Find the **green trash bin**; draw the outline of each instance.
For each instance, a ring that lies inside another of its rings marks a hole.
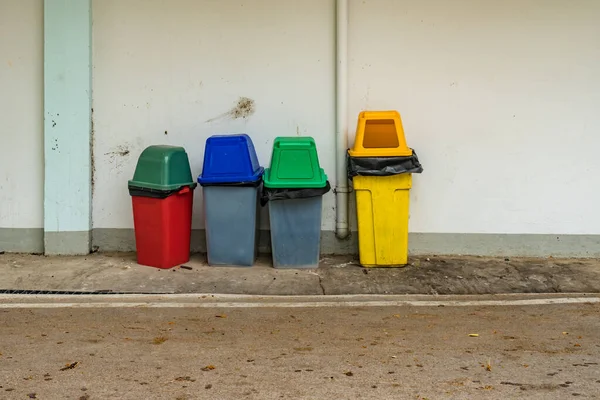
[[[322,195],[328,192],[330,188],[325,171],[320,167],[315,140],[311,137],[277,137],[274,143],[270,168],[265,170],[262,204],[269,203],[270,228],[273,263],[275,268],[317,268],[319,263],[322,213]]]

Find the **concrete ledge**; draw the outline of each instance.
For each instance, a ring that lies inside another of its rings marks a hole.
[[[600,293],[600,260],[588,259],[477,257],[467,256],[413,256],[411,264],[403,268],[360,268],[351,256],[322,257],[318,270],[273,269],[269,256],[261,256],[254,267],[209,267],[203,255],[194,255],[184,268],[178,267],[168,270],[139,266],[133,253],[116,253],[69,257],[62,256],[50,257],[10,254],[0,255],[0,289],[5,292],[57,291],[87,293],[96,292],[160,294],[176,293],[310,296],[321,295],[383,295],[406,294],[460,295],[518,293]]]
[[[0,251],[20,253],[43,253],[44,249],[44,232],[42,228],[0,228]]]
[[[600,235],[561,235],[539,234],[501,234],[415,233],[411,233],[409,241],[409,250],[411,254],[418,255],[436,254],[441,255],[507,256],[534,257],[561,257],[596,258],[600,257]]]
[[[600,235],[483,234],[429,233],[410,233],[409,249],[410,255],[452,255],[546,257],[600,258]],[[44,253],[44,233],[42,228],[0,228],[0,251],[20,253]],[[92,230],[92,245],[97,246],[101,251],[114,252],[128,252],[135,251],[135,237],[133,229],[107,229],[100,228]],[[48,232],[46,240],[50,240],[54,252],[47,254],[83,254],[90,248],[88,232]],[[356,231],[348,240],[338,240],[333,231],[323,231],[321,249],[323,255],[356,255],[358,252]],[[205,230],[193,230],[191,250],[195,253],[206,253]],[[262,230],[259,235],[259,252],[270,253],[270,231]]]
[[[92,246],[103,251],[112,252],[128,252],[135,251],[135,235],[133,229],[104,229],[100,228],[98,229],[93,229],[92,234]]]
[[[82,231],[80,232],[45,232],[44,241],[46,255],[85,255],[90,253],[91,245],[91,232],[87,231]]]
[[[600,258],[600,235],[555,235],[533,234],[486,234],[452,233],[411,233],[409,240],[409,254],[414,255],[467,255],[484,256],[559,257]],[[98,247],[100,251],[135,251],[135,238],[133,229],[110,229],[98,228],[93,230],[93,245]],[[321,252],[325,255],[358,255],[357,233],[353,232],[348,240],[338,240],[333,231],[322,231]],[[205,230],[193,230],[191,249],[194,253],[206,253]],[[261,230],[259,236],[259,252],[264,253],[270,253],[270,230]]]

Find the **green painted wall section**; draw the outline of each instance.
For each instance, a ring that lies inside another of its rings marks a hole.
[[[45,0],[44,7],[44,148],[45,160],[44,217],[46,254],[80,254],[87,253],[90,245],[89,234],[91,227],[91,139],[92,119],[91,102],[91,37],[92,31],[91,0]],[[70,243],[62,243],[59,236],[57,248],[57,233],[67,233],[65,240],[72,238],[74,232],[81,235],[81,239]],[[53,239],[47,240],[50,235]]]

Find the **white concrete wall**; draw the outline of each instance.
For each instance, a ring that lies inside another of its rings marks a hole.
[[[93,2],[94,87],[95,175],[93,209],[94,228],[132,228],[131,206],[126,181],[132,177],[138,155],[147,146],[153,144],[184,145],[190,156],[194,175],[201,173],[204,144],[207,137],[216,133],[247,133],[252,136],[261,162],[268,163],[273,139],[277,136],[313,135],[318,144],[322,166],[331,176],[334,172],[334,25],[334,2],[321,0],[294,1],[262,0],[247,1],[187,0],[164,1],[152,0],[103,0]],[[247,118],[233,119],[222,115],[235,106],[241,96],[254,100],[255,113]],[[333,194],[326,196],[324,229],[333,229],[335,216]],[[196,190],[194,228],[202,228],[201,190]]]
[[[396,109],[402,113],[409,145],[417,150],[426,172],[413,178],[411,232],[452,233],[520,233],[600,234],[600,157],[596,157],[600,142],[600,23],[600,2],[593,0],[352,0],[350,28],[350,108],[352,130],[359,110]],[[312,135],[317,139],[322,165],[334,181],[334,0],[283,1],[279,0],[167,0],[94,0],[94,96],[95,149],[94,228],[132,228],[131,206],[125,183],[132,176],[137,156],[147,145],[159,143],[179,144],[189,149],[194,174],[200,173],[205,138],[214,133],[245,132],[253,136],[261,161],[269,162],[272,139],[279,135]],[[242,96],[255,100],[256,112],[247,119],[219,118]],[[326,196],[323,230],[333,230],[335,217],[333,195]],[[196,197],[195,228],[202,227],[199,190]]]
[[[0,228],[43,228],[43,27],[43,0],[0,0],[0,199]]]

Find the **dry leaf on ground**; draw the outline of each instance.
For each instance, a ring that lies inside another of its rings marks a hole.
[[[158,336],[160,337],[155,337],[153,340],[153,344],[158,345],[162,344],[168,340],[169,339],[163,336]]]
[[[73,369],[80,363],[78,362],[72,362],[74,363],[66,364],[65,367],[61,368],[60,371],[64,371],[68,370]]]

